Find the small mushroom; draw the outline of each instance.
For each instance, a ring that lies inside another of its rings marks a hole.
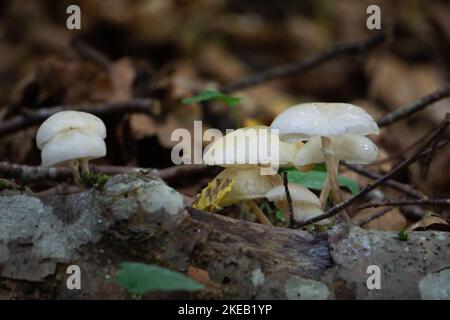
[[[102,157],[106,155],[106,146],[104,140],[106,136],[106,128],[102,120],[92,114],[76,111],[63,111],[54,114],[44,121],[37,131],[36,142],[38,147],[41,151],[42,165],[46,167],[54,167],[67,165],[71,167],[76,182],[80,184],[79,166],[82,172],[89,173],[88,161],[94,159]]]
[[[296,183],[288,183],[289,192],[291,196],[294,218],[295,221],[301,223],[307,220],[323,214],[323,212],[320,207],[320,200],[315,194],[306,188]],[[285,212],[289,211],[286,193],[284,186],[277,186],[266,192],[266,198],[274,203],[277,207]],[[326,219],[316,223],[319,224],[326,224],[330,222]]]
[[[378,148],[370,139],[364,136],[347,134],[342,136],[331,137],[331,147],[335,160],[344,160],[349,163],[358,164],[369,164],[375,161],[378,154]],[[303,148],[296,154],[294,161],[296,165],[303,166],[318,163],[322,163],[325,161],[323,156],[321,138],[318,136],[314,136],[304,144]]]
[[[315,163],[324,160],[327,168],[327,179],[320,197],[324,207],[331,186],[334,204],[340,203],[340,191],[337,179],[337,168],[339,159],[350,159],[367,163],[371,162],[375,159],[377,152],[376,146],[368,139],[363,136],[380,133],[378,126],[372,117],[362,109],[354,105],[343,103],[306,103],[294,106],[281,113],[271,124],[271,128],[279,130],[281,140],[288,141],[310,140],[300,149],[294,160],[295,165],[304,165],[308,163]],[[318,156],[319,139],[323,156]]]

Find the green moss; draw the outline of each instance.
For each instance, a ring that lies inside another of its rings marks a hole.
[[[85,187],[90,188],[97,186],[101,188],[105,185],[110,178],[108,175],[100,173],[82,173],[81,176],[81,182]]]
[[[0,191],[2,191],[8,188],[9,186],[9,185],[8,181],[4,179],[0,179]]]
[[[407,241],[408,239],[408,232],[404,230],[402,230],[398,232],[398,240],[403,241]]]

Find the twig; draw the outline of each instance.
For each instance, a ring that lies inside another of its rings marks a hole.
[[[391,211],[394,208],[387,208],[377,212],[365,219],[361,221],[357,222],[357,224],[361,227],[369,223],[374,220],[379,218],[383,216],[387,213]]]
[[[409,165],[414,162],[419,158],[421,154],[436,137],[440,135],[442,131],[448,127],[450,119],[450,114],[446,114],[445,119],[433,131],[420,148],[412,155],[396,166],[389,172],[376,180],[372,183],[368,185],[358,193],[330,209],[322,215],[312,218],[298,225],[297,227],[302,227],[333,216],[337,214],[341,210],[345,209],[356,201],[363,196],[392,178],[396,174]]]
[[[388,180],[384,183],[388,186],[396,189],[415,198],[426,198],[427,196],[420,191],[415,189],[409,185],[393,180]],[[341,163],[349,169],[359,174],[367,177],[373,179],[378,179],[382,177],[382,174],[381,174],[364,169],[362,166],[350,164],[343,162]]]
[[[0,124],[0,136],[2,136],[31,126],[42,122],[54,113],[65,110],[75,110],[88,112],[100,116],[133,112],[144,113],[152,115],[157,115],[159,112],[159,105],[154,99],[148,98],[141,98],[123,102],[103,103],[99,104],[87,105],[59,106],[54,107],[37,109],[36,111],[30,111],[25,114],[18,115],[3,121]]]
[[[267,225],[272,225],[272,224],[265,214],[264,214],[258,206],[253,200],[250,200],[246,202],[250,210],[251,211],[253,212],[261,223]]]
[[[136,173],[141,172],[150,174],[158,177],[169,183],[199,174],[204,174],[217,169],[216,167],[201,165],[190,165],[186,164],[162,169],[151,169],[123,166],[114,166],[90,165],[90,170],[93,172],[111,175],[129,173]],[[21,165],[5,162],[0,162],[0,176],[7,178],[14,178],[23,180],[28,182],[31,181],[50,180],[59,181],[70,179],[72,176],[71,170],[67,167],[63,167],[49,168],[38,166]]]
[[[107,71],[109,71],[113,63],[106,55],[85,42],[81,40],[77,39],[73,39],[71,42],[72,46],[81,58],[93,61],[102,68]]]
[[[359,206],[358,209],[362,209],[369,208],[384,206],[406,206],[413,205],[424,206],[428,205],[443,206],[450,206],[450,199],[411,199],[407,200],[387,200],[370,202],[366,204]]]
[[[419,162],[421,166],[421,177],[424,181],[428,175],[429,169],[432,159],[433,156],[436,150],[438,145],[442,138],[442,136],[444,132],[443,132],[432,142],[429,153],[428,151]]]
[[[284,172],[283,175],[283,183],[286,195],[287,203],[288,203],[289,215],[289,228],[293,228],[295,224],[293,207],[292,200],[288,185],[288,181],[287,172]]]
[[[230,84],[224,85],[219,89],[223,92],[227,93],[263,83],[264,82],[279,78],[303,73],[317,66],[334,58],[345,55],[355,55],[360,54],[374,47],[384,41],[385,36],[382,32],[363,40],[351,43],[339,44],[329,50],[310,57],[303,61],[295,62],[282,66],[275,67],[248,77]]]
[[[450,96],[450,83],[441,88],[427,95],[422,97],[415,101],[411,104],[407,106],[394,111],[384,116],[377,120],[377,124],[381,127],[389,125],[395,122],[410,116],[422,110],[431,104],[446,97]]]

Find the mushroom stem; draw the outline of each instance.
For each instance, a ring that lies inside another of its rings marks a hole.
[[[331,141],[330,137],[321,136],[322,150],[324,157],[327,170],[327,177],[325,185],[322,192],[326,191],[326,195],[321,193],[320,198],[325,203],[328,196],[329,191],[331,190],[333,197],[333,205],[336,205],[342,201],[340,189],[337,178],[338,163],[338,159],[335,158],[331,145]],[[344,210],[341,215],[346,222],[350,222],[351,220],[348,215]],[[326,183],[328,185],[326,188]]]
[[[90,172],[89,168],[88,161],[87,159],[80,159],[79,161],[81,169],[81,172],[84,173],[88,173]]]
[[[261,223],[267,225],[272,225],[272,224],[265,214],[263,213],[256,203],[252,200],[246,202],[249,208],[256,216]]]
[[[320,201],[322,210],[324,210],[326,209],[326,205],[330,191],[330,185],[328,177],[328,174],[324,182],[321,193],[320,194]]]
[[[79,172],[79,167],[78,160],[72,160],[71,162],[70,160],[69,166],[71,169],[75,183],[79,186],[81,186],[81,178]]]

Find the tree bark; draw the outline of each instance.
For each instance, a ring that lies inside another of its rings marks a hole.
[[[407,241],[400,241],[396,233],[364,230],[355,226],[341,224],[326,233],[313,233],[252,223],[186,208],[183,197],[157,178],[136,174],[113,176],[104,187],[66,196],[43,198],[15,191],[3,191],[0,195],[0,299],[15,298],[128,298],[126,291],[110,281],[121,261],[136,261],[156,264],[185,273],[190,266],[206,270],[210,279],[205,290],[193,293],[173,292],[147,294],[145,298],[211,298],[265,299],[450,299],[450,240],[448,233],[431,231],[410,233]],[[81,270],[81,290],[69,290],[66,285],[68,265],[78,265]],[[370,275],[366,271],[369,265],[377,265],[381,272],[381,289],[368,290],[366,283]]]

